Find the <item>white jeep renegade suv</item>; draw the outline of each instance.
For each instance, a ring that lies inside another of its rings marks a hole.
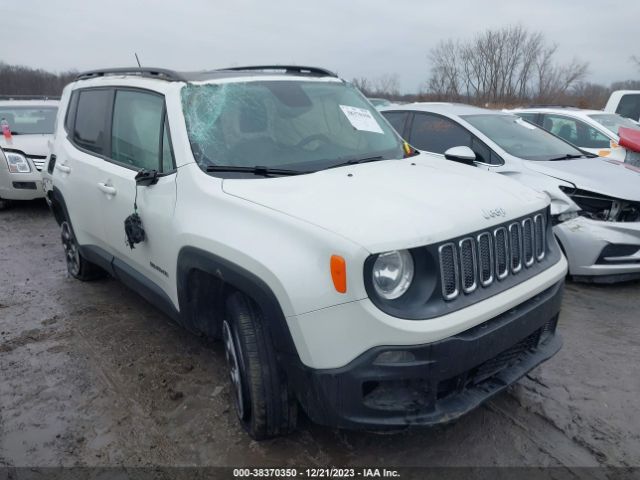
[[[298,405],[316,422],[339,427],[376,429],[435,424],[455,419],[512,383],[558,351],[562,342],[555,332],[567,266],[551,232],[547,197],[508,179],[435,157],[414,163],[415,151],[405,144],[358,90],[326,70],[303,67],[245,67],[196,73],[146,69],[94,71],[83,74],[64,89],[51,161],[53,185],[47,194],[59,224],[70,275],[84,281],[106,272],[127,284],[188,329],[224,340],[238,418],[251,436],[258,439],[286,433],[295,427]]]

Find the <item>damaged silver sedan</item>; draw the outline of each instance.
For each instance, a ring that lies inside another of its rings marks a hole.
[[[555,224],[554,231],[569,261],[569,273],[577,280],[602,283],[609,283],[640,278],[640,169],[625,163],[600,157],[579,149],[560,138],[514,115],[459,104],[441,103],[418,103],[381,109],[383,114],[403,137],[413,146],[425,151],[442,155],[447,159],[469,164],[508,176],[547,194],[551,200],[551,213]]]

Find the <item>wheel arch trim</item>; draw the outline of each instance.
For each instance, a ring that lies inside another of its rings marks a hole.
[[[192,271],[198,270],[210,275],[221,281],[225,287],[230,287],[244,293],[254,300],[262,310],[263,316],[277,352],[297,355],[297,351],[283,311],[276,296],[266,282],[248,270],[226,259],[196,247],[186,246],[180,249],[177,260],[176,285],[181,315],[186,322],[191,306],[189,296],[189,276]]]

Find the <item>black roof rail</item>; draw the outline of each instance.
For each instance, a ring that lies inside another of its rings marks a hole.
[[[118,68],[102,69],[83,72],[76,76],[75,80],[84,80],[98,77],[102,77],[112,75],[134,75],[143,77],[169,81],[187,81],[184,77],[175,71],[162,68],[149,68],[145,67],[139,68],[134,67],[130,68],[125,67],[123,68]]]
[[[56,100],[60,100],[60,96],[51,95],[0,95],[0,100]]]
[[[306,66],[290,65],[260,65],[258,66],[230,67],[221,69],[217,71],[271,71],[269,70],[278,71],[283,71],[286,73],[306,74],[323,76],[338,77],[336,73],[323,68]]]

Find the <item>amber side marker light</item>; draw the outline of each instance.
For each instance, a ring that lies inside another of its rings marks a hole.
[[[333,282],[335,288],[337,292],[342,293],[346,293],[347,289],[346,270],[346,264],[345,260],[342,256],[336,255],[332,255],[330,261],[330,265],[331,275]]]

